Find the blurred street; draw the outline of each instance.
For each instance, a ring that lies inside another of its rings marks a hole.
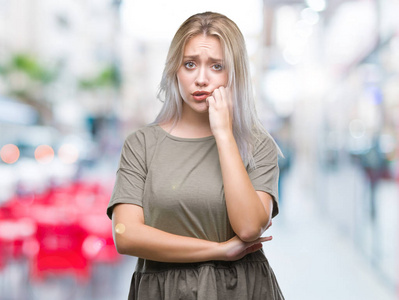
[[[356,248],[354,241],[350,239],[344,229],[337,227],[332,218],[320,212],[320,199],[315,198],[304,182],[302,166],[298,165],[289,173],[285,187],[285,201],[282,206],[281,213],[275,220],[269,234],[273,235],[273,240],[269,243],[264,244],[264,250],[275,272],[286,298],[292,300],[300,299],[347,300],[371,300],[375,299],[388,300],[398,299],[393,282],[387,282],[386,275],[372,267],[367,256]],[[380,235],[386,242],[391,243],[395,236]],[[396,273],[397,269],[395,261],[391,261],[390,266]],[[395,220],[383,220],[387,224],[393,224]],[[397,186],[389,191],[398,194]],[[342,179],[353,180],[350,176]],[[399,209],[397,202],[395,209]]]
[[[0,0],[0,300],[91,300],[126,299],[136,258],[120,256],[113,245],[111,222],[104,213],[112,191],[123,141],[129,133],[153,121],[162,105],[157,92],[170,41],[179,25],[190,15],[205,11],[221,12],[236,22],[245,38],[260,121],[275,139],[286,157],[280,159],[280,212],[266,234],[273,235],[273,241],[264,244],[264,249],[287,300],[399,300],[399,17],[399,0],[246,0],[230,0],[191,2],[180,0],[125,1],[119,0],[78,1],[26,0]]]

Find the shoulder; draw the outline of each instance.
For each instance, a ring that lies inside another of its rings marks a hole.
[[[270,163],[274,164],[278,162],[278,157],[281,153],[280,149],[272,136],[267,131],[262,131],[253,136],[255,140],[252,152],[256,164],[263,163],[270,164]]]
[[[266,131],[262,131],[254,135],[255,142],[254,145],[254,151],[257,152],[255,151],[267,150],[274,153],[278,156],[279,150],[278,145],[274,139],[271,135],[271,134]]]
[[[155,124],[149,124],[131,132],[126,138],[125,141],[125,145],[144,146],[149,146],[155,143],[159,137],[159,136],[162,132],[159,130],[159,126]]]
[[[131,165],[135,162],[139,161],[142,165],[147,164],[147,162],[152,157],[158,141],[159,137],[162,133],[157,125],[151,125],[144,126],[136,130],[131,132],[126,138],[123,145],[122,150],[122,161],[126,161],[127,165]]]

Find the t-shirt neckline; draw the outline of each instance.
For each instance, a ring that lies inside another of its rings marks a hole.
[[[186,138],[175,136],[171,134],[165,130],[158,124],[156,124],[156,127],[163,133],[168,137],[171,139],[178,141],[197,142],[205,141],[210,140],[214,140],[214,136],[213,135],[204,137],[196,138]]]

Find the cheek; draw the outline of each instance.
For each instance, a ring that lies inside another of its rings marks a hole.
[[[182,99],[186,99],[187,92],[187,88],[185,86],[184,81],[180,80],[182,79],[178,77],[178,88],[180,96]]]
[[[219,73],[214,73],[212,79],[212,81],[218,85],[221,85],[226,86],[228,81],[228,75],[226,71]]]
[[[226,73],[220,74],[215,78],[215,80],[218,84],[219,85],[226,86],[228,82],[228,76],[227,71]]]
[[[224,84],[222,85],[227,86],[228,81],[228,77],[227,73],[224,77],[223,82],[224,80]]]
[[[187,81],[187,76],[183,75],[185,74],[178,73],[177,76],[177,78],[179,89],[181,92],[185,90],[186,89],[188,84],[187,85],[188,79]]]
[[[184,84],[178,77],[178,86],[180,93],[183,93],[184,91]]]

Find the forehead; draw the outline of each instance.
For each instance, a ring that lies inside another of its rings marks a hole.
[[[212,54],[212,56],[218,56],[221,60],[223,57],[223,52],[220,40],[214,36],[201,35],[197,35],[188,40],[185,46],[184,51],[184,56],[191,55],[207,54]]]

